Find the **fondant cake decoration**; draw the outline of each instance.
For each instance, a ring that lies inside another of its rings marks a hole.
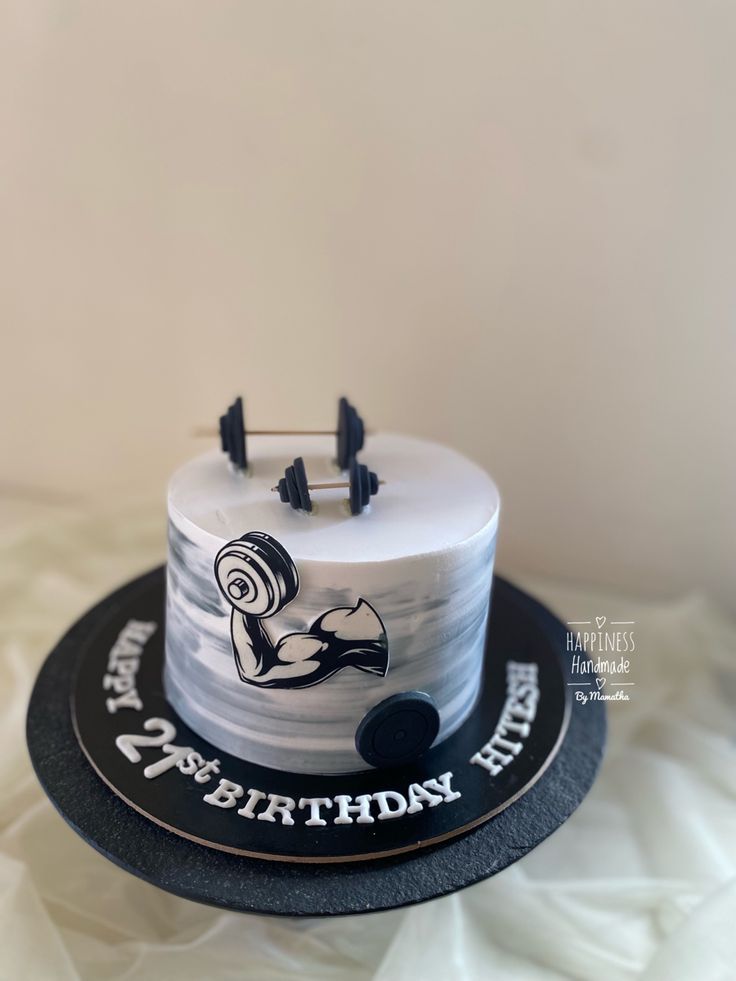
[[[337,443],[337,453],[336,458],[338,466],[341,470],[347,470],[350,462],[363,447],[365,434],[363,421],[355,408],[345,397],[341,397],[338,402]]]
[[[287,466],[284,476],[271,491],[279,493],[280,500],[285,503],[289,503],[294,510],[301,510],[308,513],[312,511],[312,505],[310,491],[313,487],[309,484],[303,457],[296,457],[291,465]]]
[[[227,467],[215,450],[185,464],[170,480],[164,691],[180,718],[214,746],[247,761],[283,771],[338,775],[418,757],[459,730],[479,697],[499,511],[498,493],[489,475],[449,448],[407,437],[378,434],[371,438],[371,467],[387,484],[358,518],[346,520],[343,492],[325,490],[310,515],[278,503],[271,490],[286,467],[301,456],[311,481],[325,485],[339,479],[319,437],[260,440],[246,480]],[[355,460],[351,465],[359,507],[371,493],[369,470]],[[390,717],[378,723],[373,710],[395,694]],[[421,700],[420,713],[406,711],[410,699]],[[390,670],[384,674],[387,663],[384,633],[390,648]],[[293,467],[295,484],[302,483],[299,465]],[[212,573],[216,556],[220,556],[219,573]],[[251,528],[261,532],[240,537]]]
[[[417,691],[395,693],[375,706],[365,715],[356,732],[356,747],[362,758],[371,765],[376,767],[400,765],[414,760],[430,747],[438,734],[440,723],[439,713],[433,699],[427,693]]]
[[[508,695],[492,737],[470,758],[470,763],[483,767],[492,778],[498,776],[514,759],[523,749],[524,741],[529,735],[536,715],[540,694],[537,665],[533,663],[520,663],[509,661],[506,667]]]
[[[168,485],[169,545],[165,593],[162,569],[127,585],[82,619],[50,658],[37,684],[29,716],[29,746],[39,773],[70,822],[105,853],[158,884],[194,898],[246,907],[256,863],[230,861],[243,855],[280,862],[323,864],[381,860],[426,847],[426,860],[414,859],[408,880],[434,865],[439,879],[412,894],[396,879],[398,893],[420,899],[471,881],[461,859],[456,869],[435,864],[442,847],[519,802],[542,777],[564,741],[572,711],[564,627],[534,601],[497,579],[489,618],[499,507],[498,491],[487,473],[454,451],[430,442],[388,434],[371,438],[371,460],[385,480],[356,459],[365,435],[361,418],[345,398],[338,402],[337,462],[330,459],[319,431],[257,442],[258,455],[249,460],[246,436],[268,434],[246,428],[241,397],[220,417],[220,441],[232,467],[214,449],[176,471]],[[541,841],[576,804],[564,766],[566,812],[548,816],[549,780],[533,792],[534,802],[506,844],[513,857],[493,855],[487,876]],[[63,744],[65,715],[55,699],[61,687],[72,700],[71,723],[92,767],[120,800],[104,797],[75,762],[76,747]],[[346,487],[351,515],[364,513],[385,481],[380,506],[358,521],[345,520],[343,495],[324,494],[314,509],[310,492]],[[340,884],[323,869],[313,878],[330,889],[328,911],[347,912]],[[303,909],[305,878],[282,869],[268,883],[268,890],[293,882]],[[355,881],[387,882],[388,862]],[[162,836],[124,807],[121,801],[170,833]],[[601,752],[601,724],[594,747],[586,746],[589,761]],[[202,845],[219,851],[200,860]],[[334,480],[334,462],[348,475]],[[273,504],[275,490],[289,509]],[[43,715],[32,705],[55,706]],[[166,630],[157,629],[165,606]],[[378,908],[373,897],[359,909]],[[290,912],[292,896],[277,911]]]
[[[564,656],[565,628],[556,621],[545,621],[532,603],[502,581],[496,580],[490,631],[484,661],[484,685],[469,718],[458,731],[409,762],[379,760],[380,767],[340,774],[298,773],[289,764],[299,762],[300,744],[286,742],[283,769],[268,768],[234,756],[203,738],[174,711],[160,684],[164,653],[163,630],[153,629],[163,613],[163,575],[159,572],[138,582],[109,607],[106,617],[86,636],[73,682],[74,720],[80,743],[96,770],[124,801],[170,831],[224,851],[297,862],[362,861],[432,845],[477,826],[513,802],[538,779],[557,750],[566,728],[570,705]],[[120,650],[120,635],[138,628],[141,642],[150,633],[137,660],[136,684],[140,702],[112,713],[107,710],[104,680],[113,650]],[[411,713],[418,707],[407,697],[375,698],[375,707],[366,714],[376,718],[376,744],[382,752],[411,738]],[[495,776],[473,759],[478,752],[486,758],[489,735],[504,729],[508,741],[523,744]],[[300,703],[311,693],[276,692]],[[257,698],[267,700],[271,692],[250,688]]]
[[[234,467],[238,470],[246,470],[248,465],[245,436],[243,402],[241,397],[237,397],[233,403],[229,406],[219,420],[219,432],[222,451],[227,454]]]
[[[120,633],[110,652],[107,665],[107,672],[103,678],[103,689],[111,693],[105,702],[108,713],[113,714],[124,708],[130,708],[140,711],[144,707],[136,687],[136,678],[140,664],[140,659],[146,643],[157,629],[157,622],[144,622],[134,619],[128,621]]]
[[[196,436],[211,436],[219,433],[222,452],[227,454],[234,467],[238,470],[246,470],[248,466],[247,436],[331,435],[336,437],[336,462],[340,470],[347,470],[351,461],[364,446],[365,430],[362,419],[353,405],[344,397],[339,398],[336,429],[319,430],[291,429],[246,429],[242,396],[238,396],[219,419],[219,429],[214,432],[206,428],[197,430]]]
[[[262,532],[251,532],[223,546],[215,558],[215,576],[222,595],[231,606],[231,638],[238,674],[242,682],[264,688],[303,689],[322,683],[344,668],[353,667],[368,674],[384,677],[388,671],[389,651],[385,627],[379,615],[369,602],[360,597],[354,607],[339,607],[328,610],[311,623],[305,632],[289,632],[276,641],[272,640],[263,621],[274,616],[298,595],[299,579],[296,567],[285,548],[271,536]]]
[[[288,503],[294,509],[311,513],[313,509],[310,494],[310,490],[345,488],[349,489],[348,505],[352,515],[359,515],[370,502],[370,498],[378,493],[379,487],[384,481],[379,480],[376,473],[369,470],[367,466],[359,463],[355,457],[349,462],[349,481],[312,483],[308,481],[305,464],[302,457],[298,457],[286,468],[284,477],[271,490],[279,493],[281,502]]]

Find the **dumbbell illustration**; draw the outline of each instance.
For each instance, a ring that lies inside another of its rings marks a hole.
[[[275,641],[269,634],[265,622],[280,612],[295,599],[299,591],[299,577],[295,564],[286,550],[276,539],[264,532],[253,531],[225,545],[217,554],[214,565],[215,578],[221,593],[232,608],[230,625],[232,648],[241,682],[263,688],[300,689],[320,684],[342,669],[351,667],[371,675],[384,677],[388,669],[389,653],[385,627],[378,613],[366,600],[359,598],[355,606],[328,609],[309,624],[304,631],[286,633]]]
[[[218,586],[231,606],[240,613],[258,618],[268,618],[278,613],[295,598],[299,590],[299,576],[295,565],[290,556],[276,539],[263,532],[251,532],[242,538],[232,542],[219,552],[215,564],[215,573]]]
[[[351,460],[364,445],[365,433],[363,421],[354,406],[345,397],[339,398],[337,422],[335,429],[320,430],[278,429],[263,429],[255,430],[246,428],[242,396],[238,396],[219,419],[219,427],[217,431],[206,428],[197,430],[196,436],[214,436],[219,432],[221,447],[235,467],[240,470],[247,470],[248,462],[247,437],[259,435],[285,436],[290,435],[332,435],[336,437],[336,461],[340,470],[347,470]]]
[[[280,500],[295,509],[312,512],[312,504],[310,491],[337,488],[347,488],[349,492],[348,500],[352,516],[360,514],[369,503],[372,496],[378,493],[379,487],[384,481],[379,480],[376,473],[353,458],[349,464],[349,481],[312,483],[308,481],[303,457],[296,457],[292,465],[287,467],[284,476],[272,490],[279,493]]]
[[[303,632],[286,633],[275,640],[270,635],[266,624],[298,596],[300,583],[296,565],[283,545],[265,532],[251,531],[221,547],[214,561],[215,578],[222,595],[232,608],[230,626],[232,647],[238,674],[243,683],[261,688],[280,689],[302,689],[323,683],[345,668],[352,668],[378,681],[389,673],[389,643],[385,624],[376,609],[362,597],[353,606],[328,609],[311,622]],[[399,691],[381,700],[382,687],[377,684],[376,695],[380,700],[355,722],[354,745],[361,758],[372,767],[400,766],[415,760],[430,748],[438,733],[441,719],[433,699],[422,691]]]

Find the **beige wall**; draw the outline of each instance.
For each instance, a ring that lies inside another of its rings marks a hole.
[[[733,606],[736,252],[736,6],[712,2],[577,3],[425,2],[36,2],[5,0],[0,7],[0,318],[4,338],[0,397],[3,482],[73,492],[94,503],[114,493],[156,492],[173,466],[194,451],[190,428],[213,419],[235,392],[243,391],[253,425],[331,422],[335,395],[348,392],[373,426],[431,435],[461,448],[491,469],[504,493],[502,566],[658,593],[700,586]]]

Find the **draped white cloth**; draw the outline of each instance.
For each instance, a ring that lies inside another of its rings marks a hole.
[[[94,515],[28,503],[0,534],[4,560],[0,572],[1,618],[0,757],[0,979],[242,978],[397,979],[643,979],[650,981],[725,981],[736,977],[736,631],[701,595],[655,603],[525,578],[516,579],[567,619],[635,620],[636,651],[632,657],[630,701],[610,707],[610,742],[601,774],[590,795],[567,824],[530,855],[495,878],[450,897],[405,910],[358,917],[297,921],[226,913],[172,897],[138,880],[105,860],[70,830],[45,798],[32,773],[24,742],[25,711],[35,673],[59,635],[103,593],[164,559],[162,506],[145,503]]]

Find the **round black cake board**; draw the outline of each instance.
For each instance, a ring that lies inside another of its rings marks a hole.
[[[44,789],[67,822],[97,850],[123,868],[168,891],[192,900],[238,911],[285,915],[338,915],[394,908],[440,896],[484,879],[520,858],[560,826],[580,803],[593,782],[605,741],[605,713],[601,702],[568,702],[560,741],[536,777],[494,817],[465,833],[416,850],[359,863],[333,860],[328,864],[258,859],[208,847],[159,826],[139,813],[102,781],[84,755],[74,732],[70,699],[82,653],[91,635],[100,634],[101,626],[127,610],[132,595],[161,590],[163,571],[158,569],[119,589],[86,614],[66,635],[49,656],[38,677],[28,710],[27,737],[31,759]],[[489,629],[489,648],[500,645],[532,655],[537,644],[556,651],[565,685],[568,677],[564,626],[535,600],[496,576]]]

